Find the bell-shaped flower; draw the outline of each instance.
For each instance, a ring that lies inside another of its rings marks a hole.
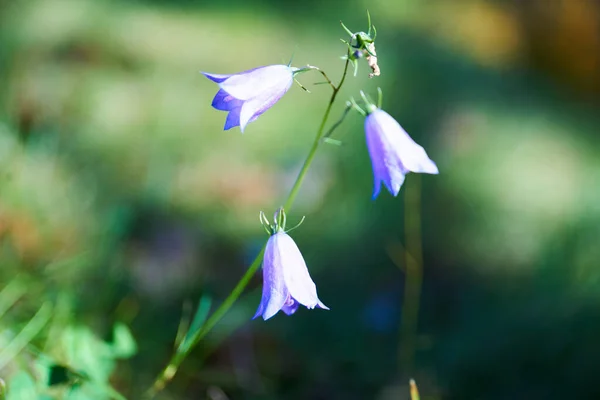
[[[380,191],[382,181],[392,195],[396,196],[400,189],[408,172],[415,172],[433,174],[439,174],[437,166],[428,156],[424,149],[413,140],[393,117],[386,112],[371,105],[367,110],[367,115],[365,121],[365,131],[367,145],[373,169],[374,183],[373,200],[377,197]]]
[[[293,240],[284,230],[285,224],[276,213],[276,223],[271,228],[272,233],[266,245],[262,266],[263,270],[263,289],[262,298],[253,319],[261,316],[266,321],[282,309],[288,316],[295,313],[300,304],[310,309],[317,307],[324,309],[330,309],[318,299],[316,287],[310,276],[305,262],[299,249]],[[267,220],[261,212],[261,219]],[[284,212],[280,209],[279,215]]]
[[[220,88],[213,100],[212,106],[218,110],[227,111],[228,115],[224,127],[225,131],[239,125],[242,133],[248,123],[253,121],[270,108],[288,91],[294,80],[294,73],[298,69],[285,65],[272,65],[257,68],[239,73],[230,75],[213,74],[202,72],[205,76],[218,84]]]

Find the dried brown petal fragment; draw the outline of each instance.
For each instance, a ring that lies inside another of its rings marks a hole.
[[[377,58],[374,43],[366,43],[367,53],[367,57],[366,57],[368,64],[372,71],[373,72],[369,74],[370,79],[371,78],[375,76],[380,76],[380,69],[377,62]]]

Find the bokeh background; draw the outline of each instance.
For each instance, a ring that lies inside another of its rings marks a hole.
[[[344,1],[40,0],[1,1],[0,7],[0,373],[14,399],[109,398],[109,392],[72,391],[85,380],[76,371],[94,374],[129,399],[138,399],[170,358],[180,321],[204,295],[216,308],[234,286],[267,239],[257,217],[261,209],[269,215],[284,201],[311,143],[330,94],[316,73],[299,77],[311,94],[296,87],[241,134],[238,129],[222,132],[225,115],[209,106],[218,87],[197,72],[233,73],[262,65],[286,63],[294,53],[294,65],[317,64],[337,80],[343,67],[340,19],[352,30],[366,30],[367,7],[378,30],[377,49],[382,76],[369,80],[367,63],[348,81],[333,112],[334,121],[348,97],[383,88],[385,107],[438,164],[440,176],[410,174],[397,199],[384,192],[372,202],[372,175],[360,116],[351,114],[335,134],[343,146],[322,145],[288,220],[307,219],[293,235],[303,252],[320,295],[331,311],[301,309],[294,316],[250,321],[260,298],[260,273],[225,318],[191,354],[159,399],[409,399],[408,378],[416,378],[423,399],[599,399],[600,340],[600,2],[593,0],[348,0]]]

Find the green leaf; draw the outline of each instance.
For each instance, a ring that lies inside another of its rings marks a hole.
[[[30,375],[23,371],[21,371],[14,376],[10,381],[8,387],[8,392],[5,400],[37,400],[37,392],[34,380],[32,379]]]
[[[97,394],[91,393],[87,393],[82,386],[73,386],[72,388],[65,397],[65,400],[94,400],[94,396]],[[95,400],[103,400],[107,398],[103,396],[103,397],[98,398]]]
[[[87,328],[83,327],[67,327],[63,333],[62,338],[62,345],[65,351],[67,364],[70,368],[88,376],[95,381],[104,382],[108,382],[109,377],[114,367],[114,359],[112,347],[99,339]]]
[[[113,335],[114,339],[112,346],[113,352],[115,358],[128,358],[134,355],[137,351],[137,346],[135,340],[132,335],[129,329],[125,324],[121,323],[116,323],[114,327]]]
[[[136,344],[127,327],[119,323],[115,327],[113,344],[106,343],[95,336],[89,328],[83,327],[66,327],[61,338],[67,361],[66,367],[71,377],[71,388],[66,398],[70,400],[97,400],[112,399],[125,400],[125,398],[108,384],[109,378],[115,367],[115,357],[127,357],[136,352]]]

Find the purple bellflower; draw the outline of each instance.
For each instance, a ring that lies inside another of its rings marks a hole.
[[[224,130],[228,130],[238,125],[243,132],[248,123],[253,121],[270,108],[288,91],[294,81],[294,73],[299,69],[285,65],[272,65],[253,69],[236,74],[226,75],[202,73],[208,78],[218,84],[220,89],[213,100],[212,105],[215,109],[228,112]]]
[[[301,303],[309,309],[317,307],[329,310],[318,298],[316,287],[310,276],[305,262],[300,251],[294,241],[285,231],[285,214],[282,208],[275,215],[275,224],[271,226],[261,211],[261,221],[271,235],[266,245],[262,267],[263,271],[263,289],[262,298],[253,320],[259,316],[266,320],[282,310],[288,315],[295,313]]]
[[[437,166],[428,156],[424,149],[414,141],[395,119],[386,112],[372,104],[366,103],[366,109],[365,130],[367,146],[372,164],[374,177],[374,189],[372,199],[376,198],[380,192],[382,182],[393,196],[397,196],[407,173],[414,172],[433,174],[439,174]]]

